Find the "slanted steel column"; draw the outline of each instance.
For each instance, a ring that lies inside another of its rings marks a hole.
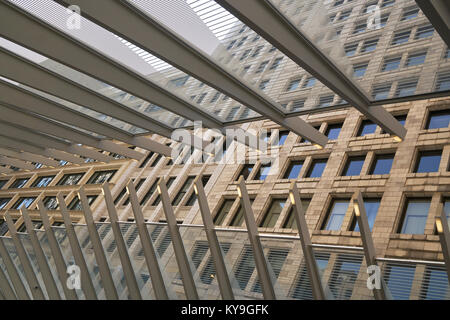
[[[324,300],[326,299],[319,272],[313,251],[310,234],[308,228],[305,217],[305,213],[301,203],[299,192],[296,184],[294,181],[291,185],[289,193],[290,200],[292,204],[294,217],[297,224],[300,237],[300,240],[307,270],[310,280],[314,299],[319,300]]]
[[[11,217],[7,210],[5,214],[5,219],[7,223],[10,235],[14,244],[18,256],[21,264],[23,268],[26,279],[30,288],[30,290],[34,300],[45,300],[45,296],[41,288],[35,273],[29,260],[26,252],[21,241],[17,235],[17,230]]]
[[[1,267],[0,270],[0,290],[2,293],[5,299],[10,300],[15,300],[18,298],[17,297],[6,276]]]
[[[276,298],[275,292],[269,270],[266,258],[265,258],[262,245],[260,241],[259,235],[251,204],[246,187],[244,178],[242,175],[239,179],[237,189],[241,205],[244,210],[244,216],[248,232],[249,239],[252,246],[255,263],[261,285],[263,295],[266,300],[275,300]]]
[[[68,277],[67,268],[65,261],[57,241],[50,224],[49,218],[42,200],[39,200],[37,205],[43,224],[45,232],[47,239],[55,265],[61,285],[64,291],[65,298],[69,300],[78,300],[78,298],[75,289],[69,289],[67,285],[66,286]]]
[[[67,235],[72,252],[76,265],[80,268],[81,276],[81,286],[85,295],[88,300],[98,300],[92,280],[90,276],[86,262],[79,243],[64,199],[62,193],[57,193],[57,199],[66,230]]]
[[[26,228],[27,232],[29,236],[36,258],[45,286],[49,299],[54,300],[60,300],[61,298],[57,287],[46,258],[38,239],[31,219],[29,216],[28,211],[24,206],[20,209]]]
[[[371,232],[369,225],[367,216],[362,195],[360,191],[356,191],[353,201],[355,214],[359,226],[364,252],[367,267],[372,266],[370,265],[378,266],[376,257],[376,253]],[[373,293],[376,300],[387,300],[390,298],[390,294],[388,293],[388,289],[383,280],[384,279],[380,279],[381,285],[380,289],[374,288]]]
[[[122,234],[120,230],[119,222],[117,213],[108,183],[104,183],[102,186],[102,190],[110,219],[110,222],[116,243],[119,256],[123,269],[125,278],[130,295],[133,300],[142,300],[142,298],[131,262]]]
[[[449,285],[450,283],[450,233],[448,220],[445,214],[442,199],[442,197],[438,207],[439,214],[436,218],[435,222],[437,231],[441,245],[446,269]]]
[[[150,237],[145,222],[136,192],[134,184],[131,179],[127,185],[127,188],[130,201],[141,243],[142,248],[151,279],[155,296],[159,300],[168,300],[169,298],[163,276],[158,262],[158,258],[154,248],[153,242]]]
[[[166,218],[168,225],[168,227],[171,237],[176,259],[182,279],[186,296],[188,300],[198,300],[199,298],[193,277],[186,252],[178,227],[166,184],[162,176],[158,182],[157,190],[160,196]]]
[[[211,255],[213,259],[216,272],[217,279],[222,297],[225,300],[234,300],[234,296],[222,252],[216,233],[210,210],[207,202],[207,198],[203,186],[201,176],[198,176],[194,181],[194,191],[197,196],[199,206],[209,246]]]
[[[18,299],[23,300],[30,300],[30,297],[26,289],[24,284],[21,279],[19,274],[1,238],[0,239],[0,256],[1,256],[9,277],[13,286]]]
[[[117,300],[119,299],[113,280],[111,273],[100,238],[93,219],[93,215],[89,205],[89,203],[84,190],[84,187],[81,187],[78,191],[78,195],[81,202],[89,235],[90,240],[93,247],[95,258],[98,266],[102,281],[102,284],[105,291],[105,295],[108,300]]]

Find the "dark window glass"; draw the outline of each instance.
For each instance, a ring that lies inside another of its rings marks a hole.
[[[326,166],[327,160],[328,159],[317,159],[313,160],[306,176],[308,178],[310,178],[321,177],[324,170]]]
[[[141,168],[145,167],[148,162],[149,162],[151,158],[154,154],[154,152],[150,152],[142,162],[139,167],[140,168]]]
[[[242,206],[239,206],[239,207],[228,226],[239,227],[241,227],[243,224],[245,219],[244,218],[244,211]],[[254,198],[250,198],[251,205],[254,201]]]
[[[70,210],[76,210],[80,211],[83,210],[81,201],[80,200],[78,197],[75,197],[70,203],[67,207]],[[89,195],[87,196],[88,204],[90,205],[95,201],[98,196],[96,195]]]
[[[410,54],[407,59],[405,65],[409,67],[412,66],[414,66],[422,64],[425,62],[426,54],[428,53],[424,52],[419,52],[421,53]]]
[[[17,210],[23,207],[28,208],[29,208],[36,198],[37,197],[20,197],[12,207],[12,209],[17,209]]]
[[[237,177],[236,180],[237,180],[241,177],[239,176],[244,176],[244,180],[248,180],[247,179],[250,174],[252,170],[254,165],[252,164],[245,164],[242,169],[240,173]]]
[[[55,176],[41,176],[43,177],[38,177],[33,183],[31,186],[32,187],[44,187],[48,186]]]
[[[0,198],[0,210],[4,208],[9,202],[12,199],[10,198]]]
[[[291,207],[283,225],[283,228],[289,228],[287,229],[293,228],[291,229],[298,230],[297,225],[293,212],[293,207]],[[307,199],[301,198],[301,202],[305,215],[311,201],[311,199]]]
[[[280,146],[284,144],[289,134],[289,131],[280,131],[279,134],[279,138],[278,145],[280,145]]]
[[[441,161],[442,150],[437,150],[439,151],[423,151],[419,152],[416,167],[414,172],[418,173],[431,172],[438,172],[439,170],[440,161]]]
[[[220,208],[220,209],[215,216],[213,220],[214,224],[217,225],[221,225],[230,211],[233,204],[235,200],[233,199],[227,199],[225,200],[224,200]]]
[[[342,128],[342,123],[338,123],[340,124],[332,124],[328,125],[326,130],[325,134],[330,140],[334,140],[338,139],[340,132]]]
[[[141,200],[140,203],[141,206],[144,205],[153,194],[157,188],[158,180],[157,178],[155,181],[149,189]]]
[[[427,124],[426,129],[447,128],[449,127],[450,121],[450,109],[447,110],[433,111],[429,113],[429,116]]]
[[[303,161],[291,161],[283,177],[283,179],[297,179],[303,165]]]
[[[365,160],[365,156],[360,156],[356,157],[349,157],[347,161],[347,163],[343,171],[342,176],[356,176],[360,175],[361,170],[363,166]]]
[[[75,174],[67,174],[62,177],[57,184],[58,185],[76,185],[81,179],[84,175],[84,173],[77,173]]]
[[[191,177],[188,177],[180,190],[174,199],[173,198],[172,205],[174,206],[178,206],[188,191],[192,184],[195,178],[194,176],[189,176]]]
[[[265,216],[260,225],[260,227],[272,228],[276,226],[275,225],[285,205],[286,201],[287,200],[278,199],[274,200],[273,200]]]
[[[0,180],[0,189],[2,189],[4,185],[9,181],[7,180]]]
[[[370,171],[369,172],[370,175],[374,175],[389,174],[391,169],[394,158],[394,154],[384,154],[380,155],[376,155]]]
[[[385,59],[381,69],[381,71],[389,71],[394,70],[399,68],[401,60],[401,57],[396,57],[392,58],[387,58]]]
[[[269,164],[261,164],[261,165],[258,171],[253,179],[254,180],[265,180],[267,177],[270,171],[271,167],[271,163],[267,163]]]
[[[9,189],[22,188],[23,188],[25,184],[29,181],[29,178],[20,178],[22,179],[17,179],[10,185]]]
[[[56,196],[48,196],[44,198],[43,203],[46,209],[51,210],[56,210],[58,207],[59,206],[57,201]]]
[[[109,170],[107,171],[98,171],[93,174],[88,181],[87,184],[102,184],[105,182],[110,182],[117,170]]]
[[[167,182],[166,185],[168,190],[170,188],[174,181],[175,181],[176,177],[170,177]],[[155,199],[153,203],[150,205],[155,206],[156,206],[160,203],[161,199],[159,194]]]

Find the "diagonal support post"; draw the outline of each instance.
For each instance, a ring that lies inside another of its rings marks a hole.
[[[446,215],[444,211],[444,206],[441,198],[438,208],[439,215],[437,216],[435,221],[437,233],[438,233],[439,239],[441,246],[445,264],[448,280],[450,285],[450,230],[448,220]]]

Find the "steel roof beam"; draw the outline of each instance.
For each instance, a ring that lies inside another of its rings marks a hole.
[[[56,167],[59,166],[59,162],[56,161],[49,158],[26,152],[18,152],[11,150],[0,148],[0,154],[10,157],[32,162],[39,163],[52,167]]]
[[[39,53],[106,83],[166,109],[190,120],[201,120],[205,126],[213,128],[220,128],[223,123],[213,116],[195,106],[179,95],[165,89],[126,67],[115,60],[108,57],[62,32],[7,1],[0,0],[0,35],[9,40]]]
[[[17,106],[31,112],[87,130],[103,135],[107,137],[137,146],[166,156],[170,156],[172,152],[171,148],[145,137],[136,137],[124,131],[76,111],[62,105],[4,81],[0,80],[0,98],[1,102],[7,105]]]
[[[13,166],[22,169],[29,170],[33,170],[35,169],[34,165],[29,164],[24,161],[16,159],[14,159],[4,156],[0,156],[0,164],[3,164]]]
[[[127,1],[119,1],[99,0],[94,2],[87,0],[57,0],[63,5],[77,5],[83,8],[81,14],[110,31],[119,35],[179,69],[191,75],[248,107],[289,129],[295,133],[323,146],[327,143],[327,138],[302,119],[294,123],[283,120],[285,116],[278,104],[255,87],[242,81],[232,73],[192,46],[179,36],[159,22]],[[133,21],[132,25],[125,21]]]
[[[406,133],[406,129],[388,112],[380,106],[372,106],[370,101],[364,92],[335,65],[269,1],[253,0],[215,0],[236,17],[263,37],[300,66],[315,77],[365,115],[367,118],[376,123],[386,131],[404,140]]]
[[[427,17],[433,26],[437,31],[443,40],[447,45],[450,49],[450,3],[446,0],[416,0],[416,2],[419,7]]]

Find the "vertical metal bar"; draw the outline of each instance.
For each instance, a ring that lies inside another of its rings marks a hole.
[[[309,275],[311,284],[313,297],[317,300],[325,300],[326,298],[322,284],[319,272],[316,261],[314,255],[310,235],[306,221],[305,217],[305,213],[301,203],[299,192],[297,186],[295,182],[293,182],[290,189],[289,194],[290,200],[292,204],[294,217],[297,224],[300,237],[300,240],[304,257],[308,274]]]
[[[72,252],[76,265],[80,268],[81,276],[81,286],[85,295],[88,300],[98,300],[93,283],[88,270],[87,265],[75,232],[65,201],[61,192],[57,194],[57,199],[66,230],[67,235]]]
[[[437,216],[435,222],[437,231],[441,245],[448,279],[450,285],[450,233],[448,221],[444,211],[444,205],[441,198],[438,208],[439,216]]]
[[[267,262],[264,255],[262,244],[261,244],[257,227],[250,201],[243,176],[240,176],[238,183],[238,194],[240,199],[241,205],[244,210],[244,216],[248,232],[250,242],[252,246],[256,267],[262,290],[263,295],[265,299],[272,300],[276,299],[275,293]]]
[[[174,212],[170,200],[166,184],[162,176],[158,182],[157,190],[160,196],[172,241],[176,259],[182,279],[187,299],[190,300],[198,300],[199,298],[189,263],[179,230]]]
[[[24,284],[21,279],[19,274],[2,240],[0,238],[0,255],[4,263],[8,274],[10,278],[18,299],[23,300],[30,300],[30,297],[26,289]]]
[[[33,299],[38,300],[45,300],[45,296],[39,284],[38,280],[30,262],[28,258],[25,250],[22,243],[18,237],[16,228],[12,219],[8,211],[5,214],[5,218],[7,223],[10,235],[16,248],[16,251],[25,274],[26,279],[29,285]]]
[[[0,270],[0,289],[5,299],[10,300],[15,300],[18,298],[17,297],[7,278],[1,267]]]
[[[49,245],[51,252],[60,281],[65,294],[65,298],[69,300],[78,300],[78,298],[75,289],[69,289],[67,285],[66,286],[68,277],[67,268],[65,261],[55,236],[51,227],[49,219],[42,200],[39,200],[38,205],[37,204],[40,214],[41,218]]]
[[[125,278],[131,299],[136,300],[142,300],[142,298],[137,282],[135,275],[122,234],[119,226],[117,213],[111,193],[107,182],[102,185],[102,190],[110,219],[111,226],[116,243]]]
[[[222,252],[216,233],[208,204],[206,195],[204,190],[201,176],[198,176],[194,181],[194,192],[196,193],[201,214],[205,228],[205,230],[212,258],[213,258],[217,279],[222,297],[225,300],[234,300],[234,296]]]
[[[48,295],[50,300],[60,300],[61,298],[57,287],[46,258],[44,253],[41,247],[35,231],[34,226],[26,208],[24,207],[20,209],[26,228],[27,232],[29,235],[30,239],[36,258]]]
[[[373,265],[378,267],[376,257],[376,253],[371,232],[369,225],[367,216],[362,195],[360,191],[356,191],[353,201],[354,209],[357,220],[359,226],[366,262],[367,267]],[[375,287],[373,290],[373,293],[376,300],[384,300],[388,299],[390,295],[387,292],[388,289],[383,280],[384,279],[380,279],[381,285],[379,289]]]
[[[169,299],[165,283],[158,262],[158,258],[154,248],[153,243],[149,235],[148,230],[145,225],[145,222],[133,182],[131,179],[126,187],[128,191],[133,213],[135,218],[136,225],[141,243],[144,255],[150,275],[155,295],[158,300],[167,300]]]
[[[90,206],[83,187],[78,190],[78,195],[81,202],[90,239],[92,244],[95,257],[98,266],[102,281],[102,284],[105,291],[105,295],[108,300],[117,300],[119,299],[113,280],[111,273],[101,242],[98,232],[94,223],[93,216]]]

